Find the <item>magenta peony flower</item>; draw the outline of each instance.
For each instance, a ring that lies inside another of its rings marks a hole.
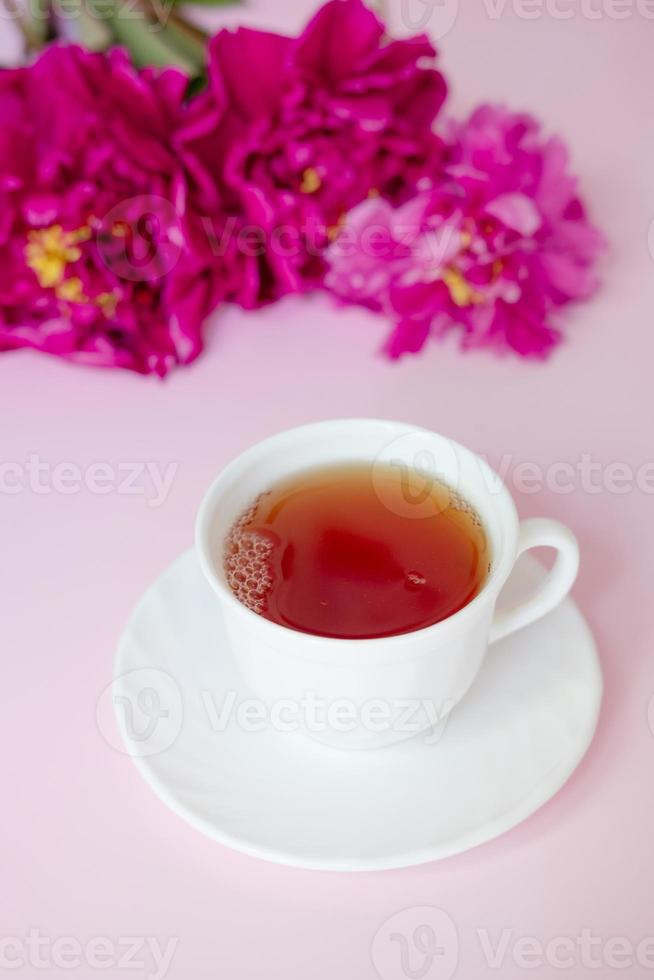
[[[175,364],[190,362],[201,351],[201,320],[216,302],[223,284],[206,270],[208,244],[200,233],[199,217],[190,206],[186,175],[171,142],[171,134],[188,123],[183,102],[188,80],[176,70],[137,72],[120,50],[101,56],[77,48],[55,46],[47,50],[31,67],[0,73],[0,350],[30,347],[89,364],[120,367],[163,375]]]
[[[199,127],[205,118],[204,134],[186,140],[182,151],[194,168],[208,215],[221,199],[238,222],[233,228],[248,259],[246,276],[236,300],[249,307],[285,294],[321,285],[325,269],[324,251],[346,212],[373,193],[398,204],[413,194],[421,178],[435,170],[441,158],[442,142],[432,131],[432,123],[447,92],[442,74],[425,64],[436,54],[426,37],[386,42],[382,23],[360,0],[332,0],[320,10],[298,39],[245,29],[220,32],[210,44],[209,89],[197,101],[193,111]]]
[[[360,303],[392,315],[398,324],[385,349],[393,357],[421,348],[430,334],[440,334],[457,324],[463,331],[463,345],[511,349],[524,356],[545,357],[560,339],[556,310],[570,301],[587,298],[598,284],[593,268],[604,239],[589,223],[576,192],[576,180],[568,174],[566,149],[558,139],[543,141],[537,123],[528,116],[513,114],[500,107],[484,106],[476,110],[465,124],[451,126],[443,171],[433,188],[396,210],[384,201],[366,202],[353,209],[327,255],[330,266],[325,285],[344,301]]]

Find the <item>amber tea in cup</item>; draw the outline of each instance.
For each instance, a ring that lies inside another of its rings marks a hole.
[[[362,639],[396,635],[420,629],[443,620],[470,602],[482,587],[489,568],[489,551],[485,531],[475,510],[444,484],[405,466],[346,463],[313,469],[294,474],[258,496],[233,524],[225,542],[224,563],[228,584],[237,598],[254,612],[290,629],[333,638]]]

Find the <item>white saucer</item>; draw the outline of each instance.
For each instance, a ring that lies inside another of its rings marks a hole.
[[[470,692],[452,712],[438,741],[429,745],[420,735],[388,748],[354,752],[328,748],[299,733],[278,732],[266,725],[263,731],[244,731],[233,718],[221,732],[209,707],[219,712],[229,691],[236,691],[237,703],[251,696],[233,665],[222,632],[217,603],[201,575],[193,552],[186,552],[144,594],[119,644],[113,687],[97,710],[100,727],[107,733],[106,712],[115,707],[124,746],[154,791],[170,808],[202,832],[228,846],[275,862],[307,868],[352,871],[407,867],[452,855],[494,838],[524,820],[557,792],[583,757],[594,732],[603,686],[592,634],[570,598],[546,618],[492,647]],[[535,582],[543,571],[533,558],[524,556],[506,589],[516,596]]]

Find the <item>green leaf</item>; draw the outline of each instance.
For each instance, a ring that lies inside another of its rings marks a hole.
[[[205,73],[192,78],[189,82],[186,91],[186,98],[188,101],[206,89],[208,82],[207,75]]]
[[[22,35],[26,50],[30,52],[39,51],[49,39],[51,28],[51,10],[49,0],[29,0],[24,5],[17,0],[2,0],[2,4],[11,16]]]
[[[203,71],[206,58],[206,49],[203,37],[177,24],[171,15],[166,22],[159,20],[153,6],[143,3],[137,7],[132,4],[127,5],[113,0],[89,0],[90,11],[109,27],[116,42],[127,47],[136,65],[141,66],[177,66],[193,77]]]
[[[208,36],[205,32],[184,20],[179,14],[168,9],[157,10],[156,0],[150,5],[159,19],[158,28],[163,31],[171,44],[184,56],[203,69],[206,63]]]
[[[55,26],[59,24],[59,16],[66,16],[67,23],[62,26],[61,33],[70,34],[72,24],[74,23],[74,38],[90,51],[102,51],[110,47],[114,39],[111,27],[105,18],[101,18],[89,6],[86,0],[66,0],[65,8],[62,0],[58,0],[57,8],[54,14]]]
[[[191,3],[186,0],[171,0],[175,6],[229,6],[240,5],[244,0],[195,0]]]
[[[183,45],[176,44],[174,34],[168,27],[158,28],[155,33],[147,24],[113,18],[111,22],[116,39],[128,48],[136,65],[140,67],[147,66],[177,66],[193,77],[203,68],[203,61],[189,57],[183,52]]]

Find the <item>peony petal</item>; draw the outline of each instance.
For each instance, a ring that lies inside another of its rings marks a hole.
[[[430,332],[430,323],[429,319],[421,320],[406,319],[399,322],[383,347],[384,352],[392,359],[397,359],[407,353],[416,353],[420,351],[426,342]]]
[[[224,101],[235,111],[248,120],[271,114],[278,105],[286,79],[285,74],[292,40],[280,35],[240,27],[236,32],[222,30],[209,43],[209,72],[210,80],[220,102]]]
[[[317,13],[307,26],[296,44],[294,59],[297,66],[308,78],[329,83],[336,83],[356,73],[356,68],[370,53],[378,48],[384,32],[383,25],[372,11],[360,0],[329,0]]]
[[[598,283],[598,278],[594,269],[585,267],[579,263],[573,254],[569,255],[558,253],[549,253],[542,256],[541,264],[546,274],[550,291],[560,294],[554,298],[558,305],[572,299],[577,300],[589,297],[596,290]]]
[[[533,200],[520,193],[506,193],[497,197],[485,206],[486,213],[496,218],[507,227],[517,232],[524,237],[531,237],[538,231],[542,223],[540,214]]]

